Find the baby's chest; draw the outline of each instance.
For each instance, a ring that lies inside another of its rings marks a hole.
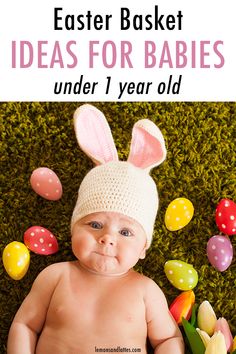
[[[97,290],[82,286],[75,289],[68,288],[66,292],[60,288],[56,289],[52,298],[48,313],[49,319],[53,319],[58,326],[68,324],[72,324],[77,327],[80,326],[91,328],[102,328],[107,331],[111,325],[114,327],[119,327],[127,324],[132,327],[140,326],[141,323],[146,323],[145,318],[145,306],[141,295],[134,291],[136,289],[117,288],[113,289],[111,288],[105,291],[102,289],[97,289]]]

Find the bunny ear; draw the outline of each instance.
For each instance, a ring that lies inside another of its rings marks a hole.
[[[147,119],[144,119],[139,121],[134,125],[132,133],[132,138],[129,156],[128,161],[134,165],[143,169],[147,169],[148,171],[154,167],[159,165],[165,160],[166,156],[166,149],[164,139],[162,134],[158,127],[151,121]]]
[[[90,105],[86,104],[81,106],[75,111],[74,116],[74,124],[76,136],[79,145],[84,152],[93,160],[95,164],[103,164],[110,161],[114,161],[118,160],[118,156],[109,125],[104,115],[96,108]]]

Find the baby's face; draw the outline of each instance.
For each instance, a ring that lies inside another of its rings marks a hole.
[[[100,212],[88,215],[77,222],[74,226],[72,232],[72,249],[74,254],[77,258],[82,266],[88,270],[99,274],[110,275],[115,275],[124,274],[136,264],[140,258],[144,258],[146,249],[146,235],[141,225],[137,222],[130,218],[118,213],[108,212]]]

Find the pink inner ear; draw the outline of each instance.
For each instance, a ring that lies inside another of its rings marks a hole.
[[[145,130],[140,127],[136,127],[136,131],[132,143],[130,153],[128,160],[131,163],[136,166],[144,169],[150,167],[150,168],[154,165],[158,165],[158,163],[162,161],[164,155],[161,143],[154,137]]]
[[[106,120],[102,114],[98,111],[88,110],[90,111],[82,111],[76,123],[76,131],[78,140],[81,147],[92,159],[96,164],[105,163],[110,161],[114,161],[118,160],[117,151],[113,139],[109,126]]]

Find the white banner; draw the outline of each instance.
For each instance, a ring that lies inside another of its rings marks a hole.
[[[117,2],[88,0],[81,2],[77,0],[57,1],[42,0],[37,2],[27,0],[17,1],[9,0],[0,4],[0,101],[236,101],[236,51],[235,40],[236,26],[234,6],[235,0],[220,1],[202,0],[195,2],[183,0],[175,1],[167,0],[139,2],[126,0]]]

